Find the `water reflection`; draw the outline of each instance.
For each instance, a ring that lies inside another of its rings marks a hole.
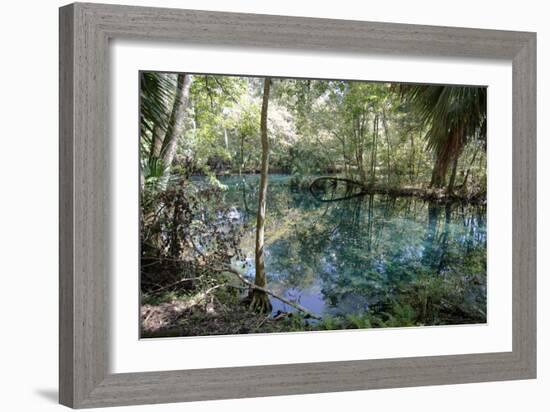
[[[395,321],[396,325],[419,324],[433,325],[440,324],[482,323],[486,321],[486,209],[481,206],[453,204],[447,205],[431,203],[412,198],[394,198],[386,196],[368,195],[335,202],[320,202],[306,190],[292,189],[287,177],[272,175],[269,180],[266,237],[266,265],[270,288],[320,315],[350,315],[368,312],[388,323]],[[247,255],[248,275],[253,277],[255,207],[257,200],[257,176],[221,178],[228,187],[223,202],[237,208],[248,227],[242,246]],[[292,311],[289,307],[274,299],[272,303],[275,311]]]

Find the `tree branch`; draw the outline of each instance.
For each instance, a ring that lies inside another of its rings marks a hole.
[[[229,267],[219,268],[209,267],[213,270],[223,272],[223,271],[232,273],[238,277],[241,281],[251,288],[263,292],[300,311],[312,318],[319,320],[322,318],[312,313],[302,306],[283,297],[277,294],[270,290],[256,285],[252,282],[245,278],[241,273],[234,269]]]

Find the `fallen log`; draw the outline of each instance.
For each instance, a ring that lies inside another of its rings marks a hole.
[[[486,195],[482,192],[470,194],[460,193],[449,193],[444,189],[413,187],[397,187],[378,184],[364,184],[353,179],[327,176],[315,178],[310,184],[309,189],[310,193],[319,201],[324,202],[329,202],[340,201],[372,194],[380,194],[398,197],[417,197],[429,201],[444,202],[461,202],[482,203],[486,203]],[[339,183],[345,184],[345,190],[343,195],[334,198],[334,192]],[[326,188],[327,184],[333,191],[332,197],[323,197],[323,193],[319,193],[321,189]]]

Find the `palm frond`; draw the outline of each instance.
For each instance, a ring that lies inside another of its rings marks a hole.
[[[427,148],[437,153],[445,149],[448,140],[457,130],[462,129],[465,140],[476,139],[486,139],[486,107],[487,91],[486,87],[415,85],[405,85],[400,87],[402,96],[412,103],[417,112],[420,121],[427,130],[426,136]]]
[[[176,78],[175,74],[151,72],[142,72],[140,80],[140,124],[142,139],[147,139],[153,135],[155,126],[164,132],[166,131],[170,114],[170,109],[173,103],[176,86]]]

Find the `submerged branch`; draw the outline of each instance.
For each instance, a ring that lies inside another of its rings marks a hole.
[[[449,193],[445,189],[412,187],[394,187],[385,185],[373,184],[364,184],[353,179],[327,176],[317,178],[312,181],[309,186],[309,191],[315,199],[321,202],[329,202],[340,201],[372,194],[380,194],[392,196],[415,197],[430,201],[453,202],[483,202],[486,198],[485,193],[464,194],[454,193]],[[332,197],[324,198],[321,190],[316,190],[316,186],[320,189],[324,187],[322,182],[326,182],[334,192],[340,182],[346,185],[346,192],[340,197]]]
[[[322,318],[312,313],[302,306],[283,297],[270,290],[256,285],[245,278],[241,273],[234,269],[229,267],[217,268],[211,267],[211,269],[222,272],[229,272],[235,275],[244,283],[251,288],[265,293],[298,310],[302,312],[309,317],[319,320]]]

